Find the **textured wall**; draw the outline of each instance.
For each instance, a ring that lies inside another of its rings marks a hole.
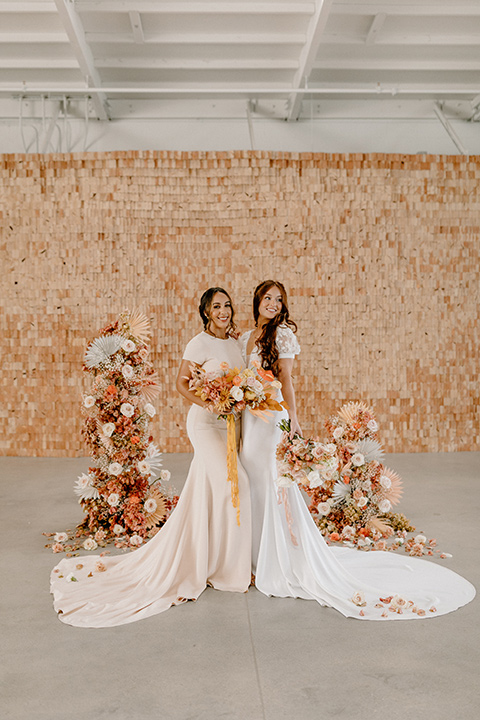
[[[210,285],[222,284],[234,294],[240,328],[250,327],[251,293],[257,282],[273,276],[286,284],[303,351],[294,369],[301,421],[306,432],[320,431],[323,419],[346,399],[364,399],[374,404],[381,427],[381,438],[389,451],[479,450],[478,366],[480,179],[480,157],[436,156],[294,154],[240,152],[122,152],[97,154],[0,156],[1,287],[1,453],[15,455],[83,455],[79,394],[86,379],[80,369],[86,342],[125,307],[138,307],[153,318],[153,359],[164,381],[153,432],[165,452],[189,451],[184,425],[187,403],[174,392],[174,381],[184,345],[201,328],[197,310],[199,295]]]

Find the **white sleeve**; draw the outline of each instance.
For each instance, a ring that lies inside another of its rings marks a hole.
[[[279,359],[290,358],[294,358],[300,351],[300,346],[292,330],[288,326],[282,325],[277,328],[276,337],[276,344],[279,354]]]

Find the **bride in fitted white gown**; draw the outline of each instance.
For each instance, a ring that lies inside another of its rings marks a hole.
[[[467,603],[475,596],[474,586],[457,574],[432,562],[379,551],[362,552],[344,547],[328,547],[314,522],[297,485],[286,489],[291,522],[287,522],[286,507],[281,503],[275,482],[276,472],[275,449],[282,433],[277,426],[279,421],[290,416],[292,432],[301,432],[297,419],[291,373],[294,358],[301,350],[292,330],[287,323],[289,319],[286,294],[282,284],[267,280],[255,290],[254,303],[255,329],[244,334],[241,339],[244,361],[248,366],[254,361],[263,361],[260,345],[269,332],[272,340],[264,352],[276,355],[276,373],[283,384],[282,388],[290,412],[278,412],[268,423],[246,411],[243,415],[241,462],[249,477],[252,506],[252,563],[256,588],[266,595],[316,600],[320,604],[334,608],[347,617],[371,620],[421,618],[418,614],[406,610],[401,614],[386,611],[386,606],[378,607],[380,598],[398,595],[426,612],[425,618],[450,612]],[[360,608],[350,599],[359,591],[364,593],[366,605]],[[291,531],[297,543],[292,542]]]
[[[192,404],[187,417],[187,432],[194,448],[194,457],[177,506],[157,535],[144,546],[127,555],[110,557],[90,556],[63,559],[51,573],[51,585],[55,609],[64,623],[82,627],[108,627],[132,622],[161,612],[188,599],[197,599],[208,584],[219,590],[247,592],[251,579],[251,533],[248,479],[239,462],[238,469],[240,508],[240,527],[237,523],[237,511],[232,505],[230,484],[227,480],[226,448],[227,438],[226,423],[204,408],[205,403],[188,390],[189,365],[193,362],[210,371],[217,371],[222,361],[233,367],[243,368],[239,342],[227,334],[233,319],[230,297],[219,288],[212,288],[202,296],[205,330],[188,342],[178,375],[177,388]],[[95,571],[96,564],[100,560],[107,569],[102,572]]]

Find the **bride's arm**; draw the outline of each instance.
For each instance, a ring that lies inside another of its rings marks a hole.
[[[204,401],[191,390],[189,388],[189,381],[191,376],[190,365],[193,364],[189,361],[184,359],[181,363],[177,376],[176,383],[176,388],[178,392],[190,402],[198,405],[208,410],[208,404]]]
[[[288,410],[290,421],[291,430],[290,435],[292,439],[296,432],[300,435],[302,434],[300,426],[298,422],[296,408],[295,394],[292,381],[292,371],[294,358],[282,358],[278,360],[278,379],[282,384],[282,394],[284,399],[288,406]]]

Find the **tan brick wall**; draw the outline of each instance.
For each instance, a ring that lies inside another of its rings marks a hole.
[[[240,328],[250,327],[251,292],[259,281],[272,277],[283,281],[289,291],[292,315],[298,323],[302,353],[294,371],[300,418],[306,432],[320,431],[323,419],[347,398],[372,401],[381,426],[381,438],[389,451],[479,450],[478,366],[480,179],[480,157],[373,155],[343,155],[248,152],[119,152],[93,154],[0,156],[1,281],[1,454],[68,456],[86,454],[80,435],[80,392],[86,379],[80,368],[86,341],[123,309],[137,306],[153,318],[153,360],[164,382],[152,431],[165,452],[190,451],[183,424],[188,405],[173,390],[176,372],[186,341],[201,328],[197,307],[200,294],[210,285],[223,284],[234,296]]]

